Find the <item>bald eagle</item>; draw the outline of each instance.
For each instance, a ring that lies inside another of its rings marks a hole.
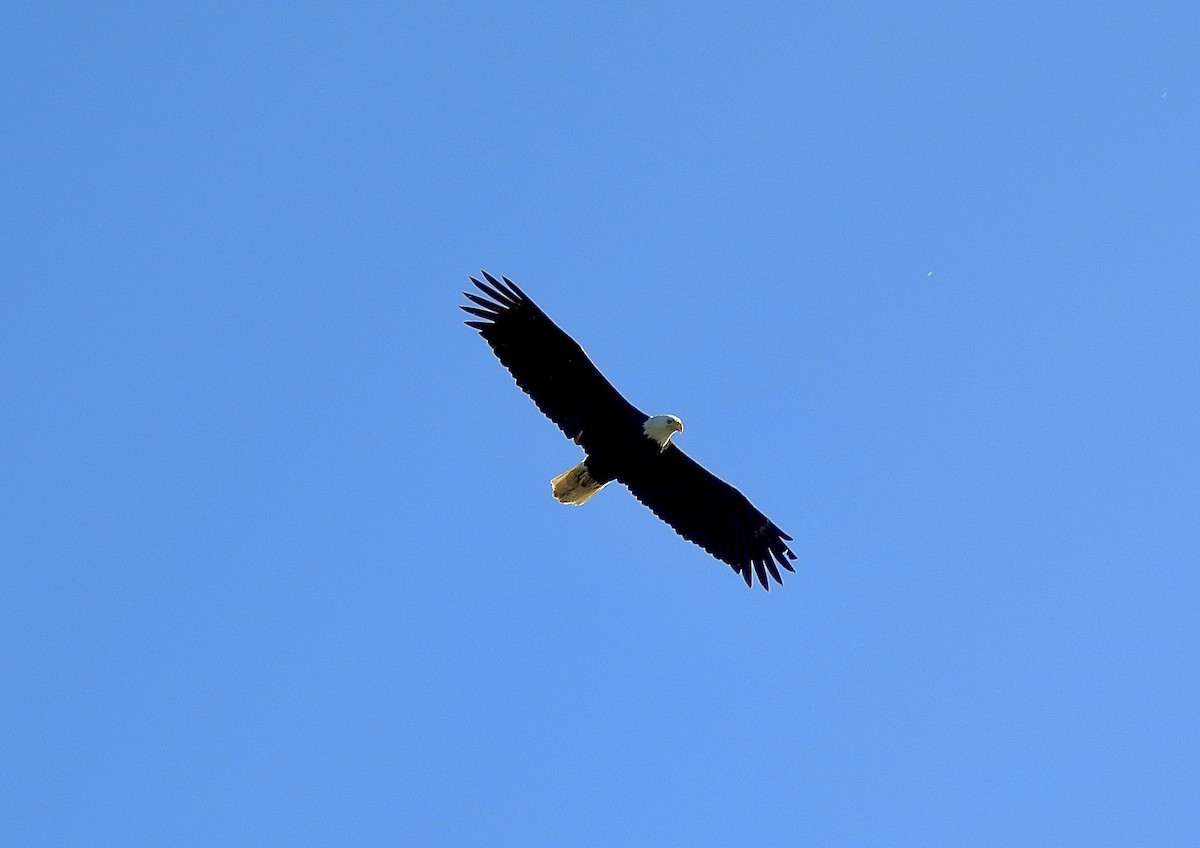
[[[683,423],[676,415],[646,415],[629,403],[595,367],[578,344],[506,277],[498,279],[483,271],[486,282],[469,278],[482,294],[462,293],[476,305],[459,307],[482,321],[465,321],[483,337],[503,365],[544,414],[586,452],[582,462],[551,480],[553,495],[560,503],[582,505],[613,479],[625,485],[636,498],[683,537],[732,567],[750,587],[753,574],[769,592],[769,577],[782,584],[779,567],[794,573],[789,561],[797,558],[785,542],[792,541],[739,491],[691,459],[671,441],[674,434],[683,431]]]

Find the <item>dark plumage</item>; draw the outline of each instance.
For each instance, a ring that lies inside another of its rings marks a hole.
[[[731,566],[750,587],[754,575],[768,591],[770,579],[782,584],[779,568],[795,571],[788,561],[797,558],[785,542],[792,540],[737,490],[691,459],[670,440],[675,431],[682,431],[682,423],[673,416],[648,416],[629,403],[590,361],[580,346],[556,325],[519,288],[504,276],[499,280],[484,272],[485,282],[469,278],[484,296],[463,292],[474,305],[459,307],[481,320],[465,322],[478,331],[519,385],[551,421],[587,452],[584,462],[553,480],[555,497],[565,503],[581,504],[614,479],[627,486],[634,496],[682,536]]]

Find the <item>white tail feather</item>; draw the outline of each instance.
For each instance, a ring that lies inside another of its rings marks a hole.
[[[596,482],[589,474],[585,461],[552,479],[553,495],[560,502],[565,504],[582,505],[599,491],[605,484]]]

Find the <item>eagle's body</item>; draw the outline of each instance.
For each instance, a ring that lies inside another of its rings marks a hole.
[[[608,483],[623,476],[629,477],[638,466],[655,463],[675,432],[683,432],[682,422],[674,415],[649,416],[643,423],[640,438],[634,430],[621,427],[614,428],[615,434],[623,437],[614,439],[594,453],[590,452],[583,462],[551,480],[553,495],[562,503],[581,505]]]
[[[670,438],[684,427],[675,415],[648,416],[629,403],[593,365],[579,345],[557,326],[508,278],[498,280],[485,272],[486,283],[470,278],[486,297],[464,293],[477,307],[460,307],[483,320],[465,322],[478,330],[516,381],[548,418],[587,452],[583,462],[551,480],[555,497],[562,503],[583,504],[610,481],[617,480],[678,533],[732,567],[751,586],[753,573],[764,588],[769,589],[768,575],[782,584],[777,565],[794,572],[788,560],[796,558],[785,542],[791,540],[736,489],[710,473],[673,444]]]

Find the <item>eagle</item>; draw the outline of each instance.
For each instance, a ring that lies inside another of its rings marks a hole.
[[[740,491],[711,473],[672,442],[672,437],[685,429],[676,415],[647,415],[628,402],[592,363],[579,344],[553,322],[518,286],[506,277],[496,278],[484,271],[484,281],[468,277],[481,294],[462,292],[475,305],[459,307],[478,319],[464,322],[482,336],[499,360],[544,415],[585,451],[584,460],[551,480],[553,496],[563,504],[582,505],[613,480],[623,484],[640,501],[684,539],[693,542],[738,573],[750,587],[754,578],[769,592],[771,579],[782,585],[779,567],[794,573],[789,561],[797,558],[786,543],[793,540],[763,514]]]

